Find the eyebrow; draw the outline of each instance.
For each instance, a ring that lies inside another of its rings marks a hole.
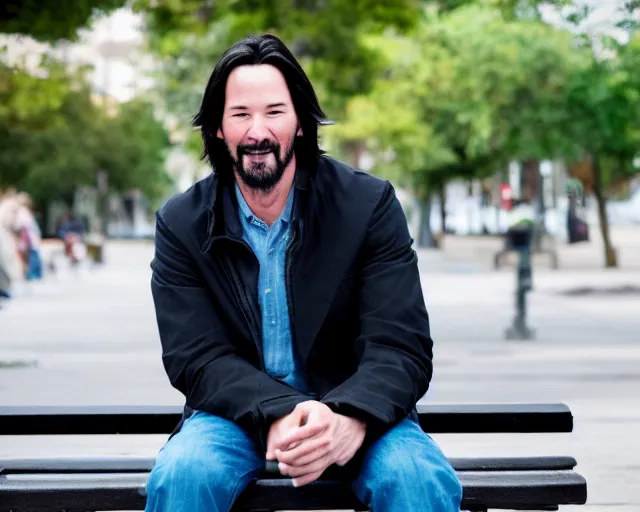
[[[265,107],[268,109],[286,107],[287,105],[282,102],[278,102],[280,103],[275,103],[269,104]],[[246,110],[249,108],[243,105],[234,105],[230,107],[230,110]]]

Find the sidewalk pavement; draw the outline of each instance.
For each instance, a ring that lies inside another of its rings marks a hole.
[[[560,292],[583,286],[640,285],[640,271],[631,269],[551,269],[539,267],[534,270],[534,290],[529,296],[529,322],[537,331],[536,341],[507,342],[502,334],[513,318],[515,281],[513,268],[498,272],[463,267],[474,262],[448,260],[441,255],[419,251],[422,284],[431,321],[435,370],[431,387],[424,402],[565,402],[574,410],[575,430],[572,434],[504,435],[440,435],[435,438],[449,456],[571,455],[578,459],[578,469],[589,481],[589,505],[574,512],[634,512],[640,509],[640,401],[640,295],[566,296]],[[65,271],[34,286],[28,295],[21,295],[0,313],[0,361],[26,361],[34,364],[0,369],[0,403],[5,405],[50,404],[181,404],[184,398],[168,384],[162,364],[152,300],[149,293],[150,261],[154,250],[150,243],[111,242],[106,250],[107,266],[75,275]],[[0,456],[107,455],[131,454],[154,456],[167,436],[76,436],[61,438],[12,438],[0,445]]]
[[[453,269],[458,268],[462,271],[487,271],[493,269],[493,259],[495,254],[503,248],[504,243],[502,237],[492,236],[465,236],[445,235],[442,250],[435,251],[431,250],[419,249],[420,254],[435,253],[429,259],[440,260]],[[560,240],[555,241],[559,264],[559,270],[579,270],[602,269],[604,265],[604,247],[600,231],[592,226],[590,232],[591,242],[570,245]],[[634,226],[620,226],[616,225],[611,227],[610,237],[613,245],[618,251],[618,261],[620,269],[640,270],[640,225]],[[545,254],[538,254],[533,256],[533,263],[536,268],[550,268],[550,257]],[[515,254],[505,258],[505,263],[510,262],[500,272],[511,268],[515,262]]]

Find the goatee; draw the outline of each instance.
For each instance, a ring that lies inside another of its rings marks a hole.
[[[276,142],[265,140],[258,144],[252,145],[239,145],[237,148],[237,159],[234,159],[234,166],[237,173],[241,180],[250,188],[264,192],[269,192],[280,182],[286,168],[293,159],[295,137],[292,141],[281,159],[281,146]],[[273,154],[275,161],[275,165],[270,165],[267,161],[259,162],[254,162],[245,167],[243,164],[243,156],[256,153],[265,154]]]

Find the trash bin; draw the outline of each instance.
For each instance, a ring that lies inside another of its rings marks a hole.
[[[530,249],[533,236],[533,226],[529,225],[517,225],[508,229],[506,233],[506,249],[517,251],[528,250]]]

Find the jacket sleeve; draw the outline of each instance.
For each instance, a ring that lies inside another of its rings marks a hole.
[[[164,222],[162,216],[158,213],[156,223],[155,255],[152,264],[151,288],[162,347],[163,363],[171,384],[186,396],[186,405],[233,421],[264,442],[272,422],[291,412],[297,403],[311,399],[293,388],[274,379],[239,355],[236,346],[219,317],[194,261],[182,243]]]
[[[430,336],[429,321],[420,282],[417,260],[404,213],[391,185],[387,185],[374,210],[364,242],[362,263],[360,269],[359,310],[361,330],[355,345],[361,361],[355,374],[323,397],[322,401],[336,412],[364,420],[368,426],[368,434],[379,435],[412,412],[417,402],[427,391],[432,375],[432,355],[433,343]]]

